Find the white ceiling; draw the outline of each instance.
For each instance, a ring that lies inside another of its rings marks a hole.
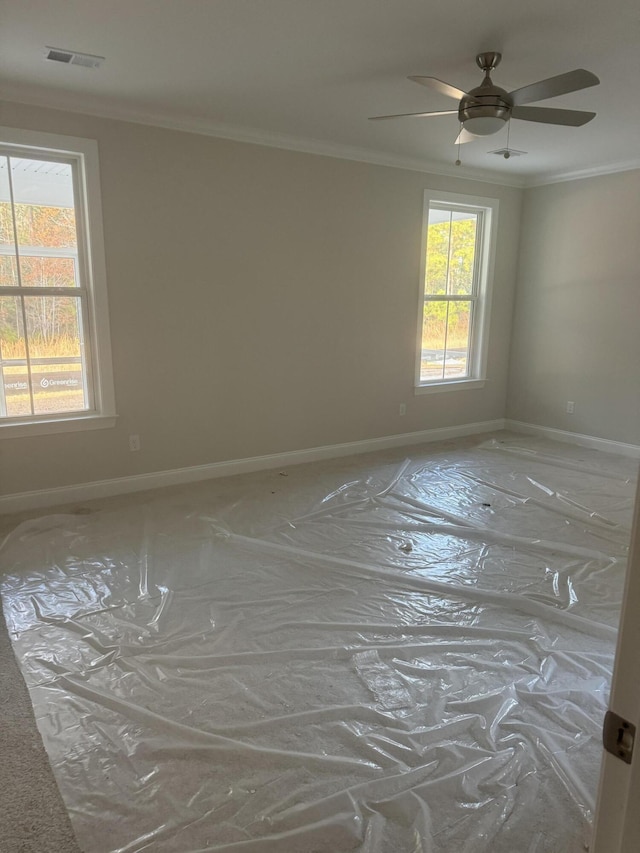
[[[534,183],[559,176],[640,165],[640,3],[636,0],[325,0],[0,0],[0,91],[5,99],[99,114],[362,159],[519,183]],[[456,102],[406,80],[407,74],[435,75],[465,90],[479,84],[482,78],[474,57],[482,50],[498,50],[504,55],[493,81],[509,90],[577,68],[586,68],[599,76],[602,85],[538,104],[597,111],[596,119],[579,129],[512,121],[510,146],[529,153],[507,160],[486,152],[506,145],[506,131],[462,147],[463,166],[455,168],[457,116],[375,122],[366,120],[373,115],[455,108]],[[97,71],[43,60],[45,44],[107,57]]]

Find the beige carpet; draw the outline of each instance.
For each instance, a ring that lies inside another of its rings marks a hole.
[[[79,853],[68,815],[59,793],[37,728],[29,695],[16,661],[7,632],[4,617],[0,608],[0,853]]]

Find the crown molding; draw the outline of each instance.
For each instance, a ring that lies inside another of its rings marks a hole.
[[[69,112],[96,117],[197,134],[246,143],[364,163],[504,186],[519,188],[525,187],[525,177],[520,175],[497,175],[487,170],[462,166],[446,166],[438,162],[420,158],[410,158],[379,150],[350,146],[323,140],[287,135],[249,127],[242,127],[195,118],[179,118],[165,114],[158,114],[116,107],[96,106],[95,101],[87,102],[77,98],[59,98],[54,102],[52,98],[13,89],[4,85],[1,100],[23,105]]]
[[[577,180],[640,169],[640,157],[632,160],[623,161],[577,170],[566,172],[561,172],[532,178],[524,182],[525,188],[543,186],[558,183]]]
[[[194,117],[180,118],[166,114],[143,112],[118,106],[96,106],[95,101],[57,93],[55,101],[51,97],[40,92],[25,92],[23,88],[4,85],[1,96],[3,101],[35,107],[65,111],[99,118],[115,120],[269,147],[418,172],[515,188],[529,188],[640,169],[640,158],[575,170],[528,176],[496,173],[481,168],[447,165],[424,158],[411,158],[379,150],[345,145],[328,141],[277,133],[255,128],[231,125]]]

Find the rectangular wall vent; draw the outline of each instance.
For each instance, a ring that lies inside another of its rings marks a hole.
[[[64,64],[75,65],[87,68],[98,68],[105,59],[104,57],[72,51],[46,46],[45,59],[52,61],[59,62]]]

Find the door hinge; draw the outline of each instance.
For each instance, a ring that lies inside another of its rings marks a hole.
[[[605,750],[619,758],[628,764],[631,764],[635,739],[636,727],[631,723],[609,709],[605,716],[603,728],[603,743]]]

